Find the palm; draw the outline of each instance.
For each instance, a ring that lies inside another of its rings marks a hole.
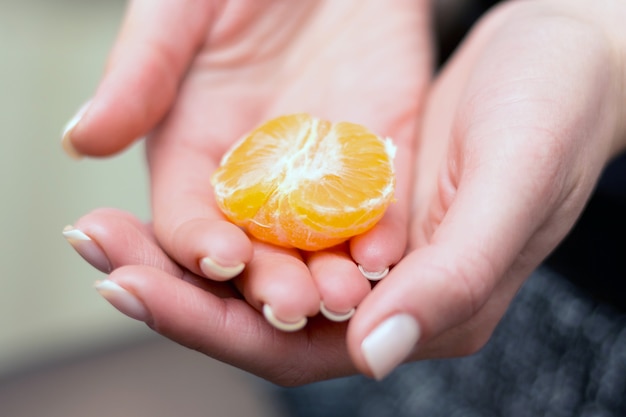
[[[428,61],[427,38],[418,21],[421,17],[410,3],[390,10],[384,4],[353,1],[345,2],[287,2],[265,1],[252,7],[232,10],[227,6],[213,30],[209,32],[203,49],[198,53],[184,82],[168,123],[176,124],[195,146],[205,147],[213,159],[219,158],[225,149],[244,132],[269,117],[288,112],[307,111],[321,117],[349,120],[364,123],[381,134],[394,135],[408,123],[414,122],[423,85],[428,76]]]
[[[210,176],[226,149],[250,129],[264,120],[283,113],[306,112],[332,120],[346,120],[363,123],[380,134],[394,138],[398,147],[396,203],[381,224],[381,231],[361,239],[348,255],[347,247],[329,257],[314,257],[331,263],[351,261],[351,257],[371,271],[381,270],[398,261],[404,252],[409,196],[410,158],[415,125],[429,71],[430,58],[424,12],[412,2],[400,2],[392,7],[382,2],[334,1],[283,2],[268,0],[226,3],[190,66],[167,116],[148,139],[148,157],[152,175],[153,202],[156,233],[164,249],[192,271],[201,275],[197,254],[208,247],[221,258],[246,257],[241,239],[230,238],[239,230],[223,228],[219,242],[207,242],[207,236],[216,235],[213,222],[222,219],[210,194]],[[333,305],[332,310],[344,312],[355,306],[370,288],[355,266],[345,274],[350,276],[347,286],[358,287],[350,298],[334,293],[323,284],[315,284],[302,264],[301,253],[274,248],[270,250],[298,269],[291,275],[302,275],[299,281],[282,275],[293,285],[293,301],[301,306],[290,305],[280,296],[251,289],[243,292],[256,307],[271,301],[288,321],[298,316],[315,314],[321,298]],[[255,269],[264,277],[281,275],[269,267],[256,265]],[[188,221],[193,222],[193,233],[185,226]]]

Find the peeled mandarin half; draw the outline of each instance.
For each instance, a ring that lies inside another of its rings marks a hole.
[[[383,139],[361,125],[345,122],[333,123],[303,114],[282,116],[268,121],[244,137],[226,153],[211,180],[218,205],[228,219],[258,239],[278,245],[312,251],[331,247],[370,229],[378,222],[393,199],[395,179],[393,162],[395,147],[390,139]]]

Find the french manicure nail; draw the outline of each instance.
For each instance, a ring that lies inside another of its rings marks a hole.
[[[302,317],[301,319],[294,322],[286,322],[279,319],[275,316],[273,311],[271,307],[266,303],[263,307],[263,313],[267,321],[271,324],[276,328],[283,331],[288,332],[294,332],[304,328],[307,322],[307,317]]]
[[[63,148],[67,155],[74,159],[81,159],[82,155],[76,150],[71,141],[71,134],[73,130],[77,125],[80,121],[86,112],[91,102],[92,101],[85,103],[64,127],[62,135],[62,139],[61,143]]]
[[[361,350],[368,365],[374,376],[377,380],[381,380],[402,363],[414,348],[420,337],[420,329],[418,324],[413,317],[407,314],[399,314],[389,318],[376,327],[363,341],[361,345]]]
[[[337,313],[328,309],[322,300],[320,303],[320,312],[327,318],[332,321],[341,322],[349,320],[356,312],[356,308],[352,308],[352,309],[345,313]]]
[[[112,268],[108,258],[100,246],[82,231],[71,226],[66,226],[63,231],[62,234],[79,255],[94,267],[103,272],[107,273],[111,272]]]
[[[206,257],[202,258],[199,264],[202,271],[207,277],[218,280],[227,280],[232,278],[236,276],[242,272],[246,264],[242,263],[235,266],[224,266],[218,263],[210,257]]]
[[[381,271],[371,271],[365,270],[359,263],[358,268],[364,277],[365,276],[368,280],[373,281],[378,281],[384,278],[389,273],[389,269],[388,267],[385,269]]]
[[[150,319],[150,315],[147,309],[139,299],[122,287],[116,283],[110,280],[103,280],[95,282],[95,287],[99,294],[122,313],[133,319],[145,322]]]

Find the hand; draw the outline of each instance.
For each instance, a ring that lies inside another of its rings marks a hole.
[[[255,308],[245,301],[231,281],[221,282],[206,279],[178,265],[162,250],[154,237],[151,225],[142,223],[128,213],[112,209],[99,209],[83,217],[63,233],[82,256],[94,266],[111,275],[96,284],[98,291],[117,308],[128,316],[143,321],[157,332],[183,345],[282,385],[296,385],[356,373],[355,369],[349,359],[345,343],[346,323],[335,323],[323,317],[314,317],[303,331],[286,333],[271,326]],[[254,274],[254,265],[250,265],[246,270]]]
[[[110,279],[141,301],[134,314],[176,341],[280,383],[296,384],[353,372],[347,352],[359,371],[381,378],[401,361],[469,354],[482,347],[526,276],[567,232],[582,209],[605,162],[626,148],[626,130],[620,114],[625,99],[624,38],[616,15],[607,5],[620,7],[618,2],[596,2],[592,12],[584,2],[514,2],[494,12],[482,21],[438,79],[427,107],[416,166],[415,209],[410,252],[361,304],[347,331],[347,347],[342,343],[346,325],[314,320],[306,330],[292,334],[278,333],[224,284],[205,282],[173,265],[154,243],[146,242],[148,230],[128,222],[108,225],[106,212],[100,232],[88,228],[99,221],[87,216],[76,224],[99,243],[114,266],[141,263],[149,266],[125,266],[114,271]],[[116,232],[104,238],[96,233]]]
[[[626,148],[624,106],[626,102],[625,33],[619,20],[626,16],[624,2],[531,1],[507,4],[493,11],[478,25],[435,82],[427,107],[417,153],[414,212],[409,253],[360,305],[348,328],[348,349],[358,370],[381,378],[403,361],[473,354],[485,344],[515,294],[531,271],[545,258],[570,229],[581,212],[607,160]]]
[[[192,273],[220,280],[231,278],[253,262],[257,263],[240,286],[250,303],[259,309],[268,304],[282,322],[300,322],[303,317],[316,315],[322,300],[329,311],[340,313],[350,312],[370,290],[370,283],[360,274],[355,262],[366,271],[379,272],[398,262],[406,249],[412,151],[416,125],[426,85],[430,77],[431,57],[427,1],[397,0],[390,2],[337,1],[217,0],[160,1],[134,0],[130,5],[120,36],[113,50],[103,79],[92,101],[69,126],[64,137],[65,148],[82,155],[105,156],[121,150],[145,134],[150,173],[155,235],[166,252]],[[397,201],[376,228],[334,251],[321,252],[305,259],[298,251],[251,243],[240,229],[225,221],[212,198],[210,176],[226,149],[244,133],[265,120],[279,114],[304,111],[331,120],[348,120],[364,124],[379,134],[394,138],[397,146]]]

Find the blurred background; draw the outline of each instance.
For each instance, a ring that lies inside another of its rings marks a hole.
[[[60,142],[63,126],[95,90],[124,11],[126,0],[0,0],[0,236],[0,417],[112,417],[281,416],[286,414],[276,401],[274,387],[246,373],[179,346],[152,333],[145,325],[122,316],[96,293],[91,285],[103,276],[84,262],[60,235],[63,228],[94,208],[109,206],[128,210],[145,219],[149,217],[147,181],[141,144],[122,155],[105,160],[72,160],[62,152]],[[614,171],[616,182],[600,183],[604,190],[588,207],[589,218],[601,219],[599,224],[583,217],[566,242],[547,261],[557,271],[572,277],[574,281],[609,300],[615,298],[624,306],[625,287],[616,288],[618,281],[596,280],[597,276],[624,276],[623,246],[612,242],[623,242],[624,222],[617,224],[614,219],[624,219],[623,180],[626,176],[624,154],[620,171]],[[473,13],[469,5],[494,1],[461,2],[456,0],[439,0],[437,4],[460,25],[447,25],[442,13],[437,15],[438,25],[453,35],[439,39],[442,62],[482,8]],[[340,385],[330,382],[330,392],[317,391],[305,398],[307,406],[352,399]],[[363,384],[367,406],[380,396],[390,395],[374,384]],[[614,195],[621,194],[621,205],[616,207]],[[602,266],[615,268],[613,272],[601,271]]]
[[[145,169],[141,144],[122,155],[105,160],[70,160],[60,148],[62,127],[95,89],[125,9],[125,0],[0,0],[0,232],[0,417],[63,416],[205,416],[280,415],[267,394],[268,385],[249,375],[178,346],[153,334],[146,326],[122,316],[97,294],[91,284],[102,276],[74,252],[61,235],[62,228],[91,210],[104,205],[126,209],[146,219],[149,214]]]

